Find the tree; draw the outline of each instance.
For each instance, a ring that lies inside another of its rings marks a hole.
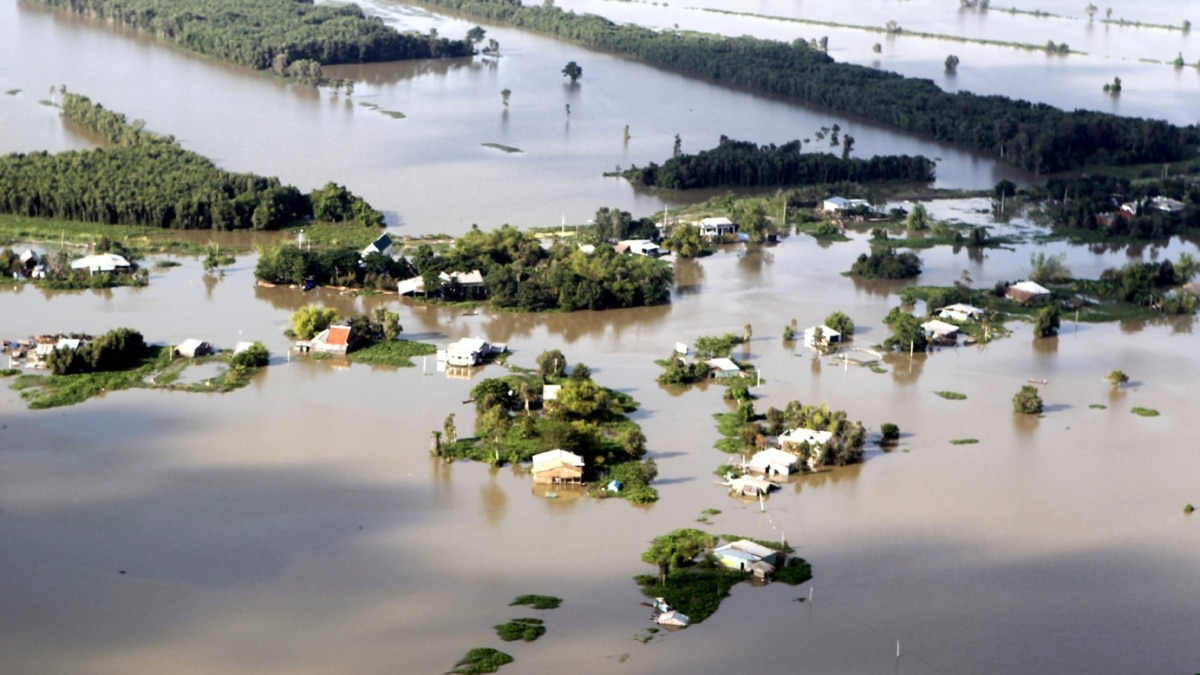
[[[230,361],[230,368],[237,370],[242,370],[265,367],[269,361],[269,353],[264,344],[260,341],[256,341],[249,347],[233,356]]]
[[[947,73],[955,73],[960,60],[956,55],[952,54],[947,56],[944,65]]]
[[[543,377],[550,378],[557,378],[562,376],[566,368],[566,362],[565,357],[561,351],[557,349],[550,349],[542,352],[536,359],[539,371]]]
[[[444,435],[448,444],[454,444],[457,439],[457,432],[455,422],[455,415],[451,412],[445,419],[443,423],[443,429]]]
[[[466,39],[473,45],[480,43],[484,38],[486,34],[485,29],[477,25],[467,31],[466,35]]]
[[[928,218],[926,210],[922,203],[917,202],[914,206],[911,212],[909,212],[906,218],[906,229],[910,231],[922,231],[928,229]]]
[[[668,572],[688,565],[697,556],[708,548],[710,540],[709,535],[699,530],[691,528],[683,528],[655,538],[648,549],[642,555],[643,562],[658,565],[661,583],[665,583]]]
[[[314,305],[306,305],[293,313],[290,320],[293,335],[299,339],[305,340],[310,339],[318,333],[324,330],[341,318],[336,309],[318,307]]]
[[[913,315],[903,311],[900,307],[894,307],[884,319],[884,323],[892,329],[893,335],[886,339],[881,345],[887,350],[898,349],[902,351],[912,351],[919,352],[924,351],[927,345],[927,338],[925,332],[921,327],[921,321]]]
[[[503,105],[507,108],[509,104],[511,93],[511,89],[505,88],[500,92],[502,97]]]
[[[667,248],[672,251],[680,258],[694,258],[703,254],[705,250],[704,241],[697,227],[684,223],[675,227],[664,242]]]
[[[677,133],[676,135],[675,133],[672,155],[675,159],[676,158],[680,157],[682,153],[681,146],[681,136]]]
[[[1030,414],[1039,414],[1043,411],[1044,405],[1037,388],[1031,385],[1023,385],[1020,390],[1013,398],[1013,413]]]
[[[847,315],[840,311],[835,311],[826,317],[824,321],[824,325],[837,331],[844,336],[849,336],[853,335],[855,328],[854,322]]]
[[[1105,380],[1109,382],[1114,389],[1118,389],[1123,385],[1129,382],[1130,379],[1128,375],[1119,369],[1117,370],[1113,370],[1110,374],[1105,377]]]
[[[608,391],[591,380],[584,380],[568,379],[559,391],[555,401],[553,416],[573,421],[575,420],[596,421],[602,419],[607,415],[611,402],[611,398]]]
[[[881,43],[874,43],[872,49],[874,53],[879,54],[882,52],[882,47]]]
[[[1065,263],[1065,254],[1048,255],[1043,252],[1031,254],[1030,262],[1031,268],[1029,279],[1038,283],[1060,283],[1068,280],[1072,273]]]
[[[1085,7],[1085,12],[1089,18],[1089,22],[1093,20],[1094,16],[1098,9],[1094,4],[1090,3]],[[1111,8],[1109,11],[1111,12]]]
[[[496,56],[499,56],[500,50],[500,46],[497,40],[490,38],[488,40],[488,46],[484,50],[485,53],[489,53]]]
[[[566,64],[562,70],[562,74],[570,79],[572,84],[575,84],[582,75],[582,69],[575,61],[571,61]]]
[[[1034,325],[1033,330],[1035,337],[1042,338],[1051,337],[1057,335],[1060,325],[1060,314],[1058,306],[1054,304],[1050,304],[1038,310],[1034,317]]]
[[[1182,252],[1174,265],[1174,269],[1176,281],[1181,284],[1187,284],[1200,270],[1200,264],[1189,252]]]

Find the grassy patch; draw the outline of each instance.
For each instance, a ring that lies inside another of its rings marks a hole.
[[[708,516],[714,516],[722,513],[721,509],[709,508],[702,511],[703,515]]]
[[[20,369],[12,368],[8,368],[6,369],[0,370],[0,377],[10,377],[20,375],[22,371]]]
[[[6,94],[12,96],[19,94],[22,90],[18,88],[13,88],[15,89],[10,89],[6,90]]]
[[[1090,410],[1091,409],[1103,410],[1107,409],[1107,406],[1103,404],[1091,404],[1088,406]]]
[[[411,367],[415,364],[411,361],[412,357],[436,354],[437,348],[432,344],[406,340],[397,340],[390,342],[382,341],[374,343],[367,347],[350,352],[347,356],[348,361],[377,365],[389,365],[399,367]]]
[[[457,675],[477,675],[496,672],[502,666],[513,662],[514,658],[505,653],[492,648],[476,648],[469,650],[465,657],[455,664],[455,668],[448,672]]]
[[[510,154],[523,152],[521,149],[497,143],[483,143],[482,146],[502,151]]]
[[[190,392],[223,393],[235,390],[247,385],[260,368],[230,368],[203,382],[183,385],[176,384],[182,371],[190,366],[216,362],[227,364],[232,356],[231,352],[195,359],[171,358],[172,347],[150,347],[137,367],[129,370],[86,373],[66,375],[40,374],[23,374],[18,376],[12,385],[31,409],[43,409],[73,405],[108,392],[138,388],[151,389],[166,389]]]
[[[1133,407],[1130,411],[1134,414],[1145,417],[1154,417],[1159,416],[1160,413],[1155,409],[1142,407]]]
[[[183,265],[179,261],[168,259],[160,260],[155,262],[155,268],[168,268],[177,267]]]
[[[522,640],[528,642],[534,641],[546,632],[542,619],[532,618],[515,618],[506,623],[495,626],[498,636],[505,641]]]
[[[959,439],[953,439],[949,442],[953,445],[960,445],[977,444],[980,440],[973,438],[963,438]]]
[[[510,604],[510,606],[527,605],[539,610],[548,610],[558,608],[562,602],[561,598],[551,596],[532,594],[518,596]]]
[[[936,394],[941,397],[948,400],[964,400],[968,397],[966,395],[961,393],[949,391],[937,391]]]

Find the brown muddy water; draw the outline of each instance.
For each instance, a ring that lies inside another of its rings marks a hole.
[[[857,282],[840,276],[867,243],[821,244],[799,235],[767,250],[732,248],[676,267],[679,284],[669,307],[541,316],[413,307],[391,296],[356,297],[253,286],[254,256],[244,256],[222,276],[205,275],[196,260],[152,273],[148,288],[74,292],[0,286],[0,338],[133,326],[157,342],[263,340],[276,356],[249,387],[224,396],[127,390],[64,409],[28,412],[13,390],[0,390],[0,670],[15,673],[441,673],[473,646],[500,646],[518,659],[501,673],[715,672],[754,666],[766,673],[1197,672],[1200,522],[1181,509],[1200,500],[1200,461],[1189,434],[1196,407],[1194,319],[1064,327],[1061,337],[1033,342],[1027,324],[992,345],[888,359],[884,374],[795,351],[779,338],[790,318],[808,326],[839,309],[859,323],[858,344],[878,343],[900,283]],[[709,147],[721,133],[763,142],[794,139],[840,118],[726,90],[513,31],[490,29],[506,53],[500,64],[402,64],[336,69],[359,80],[353,98],[333,99],[98,26],[8,2],[0,2],[0,90],[23,89],[0,97],[0,151],[60,150],[94,144],[36,101],[63,82],[234,170],[273,174],[307,189],[335,179],[385,209],[397,233],[458,232],[479,224],[583,222],[602,204],[648,214],[668,203],[598,176],[612,165],[663,159],[678,132],[688,150]],[[518,470],[430,459],[430,434],[453,411],[462,431],[473,426],[468,390],[495,367],[464,380],[424,371],[287,359],[289,313],[313,301],[355,314],[381,304],[400,311],[407,337],[439,343],[474,334],[509,343],[520,366],[550,347],[590,366],[599,382],[631,393],[659,471],[660,502],[643,508],[567,494],[547,501]],[[721,455],[711,414],[724,409],[719,388],[670,391],[656,385],[654,360],[700,335],[739,330],[747,322],[756,335],[744,353],[764,373],[759,410],[794,399],[844,408],[871,428],[896,421],[905,434],[896,451],[870,449],[864,465],[796,478],[760,506],[730,499],[712,480]],[[708,622],[640,644],[649,623],[632,575],[654,571],[638,559],[652,537],[689,525],[762,538],[786,537],[814,566],[815,579],[801,588],[740,586]],[[1012,173],[991,161],[842,119],[861,153],[921,152],[938,157],[941,184],[984,188]],[[974,256],[947,248],[924,252],[923,284],[950,284],[966,269],[978,287],[1027,275],[1030,245]],[[1159,247],[1050,246],[1081,277],[1124,262],[1198,253],[1194,242],[1175,240]],[[927,2],[855,4],[865,23],[935,24],[948,20]],[[1033,99],[1071,90],[1057,69],[1019,57],[1010,70]],[[500,644],[491,626],[527,614],[545,618],[548,634],[532,644]],[[1038,420],[1013,417],[1009,399],[1028,379],[1042,380],[1048,412]],[[382,4],[396,24],[460,35],[470,24]],[[933,216],[986,223],[986,202],[966,200],[930,205]],[[506,606],[523,592],[559,595],[565,604],[549,613]],[[666,19],[686,25],[693,15],[740,33],[757,31],[671,3]],[[1194,100],[1186,70],[1177,84],[1145,92],[1153,101]],[[559,70],[570,59],[585,67],[580,88],[564,87]],[[1100,378],[1118,367],[1134,382],[1116,394]],[[921,46],[914,63],[941,63],[943,46]],[[645,3],[602,3],[610,13],[652,11]],[[799,5],[763,1],[748,10],[771,15]],[[397,121],[358,105],[361,101],[407,114]],[[480,146],[488,141],[522,148],[508,156]],[[1108,57],[1114,68],[1143,52],[1117,51]],[[908,68],[888,43],[885,67]],[[695,522],[708,507],[722,510],[708,527]],[[1156,419],[1129,414],[1133,405],[1157,408]],[[828,15],[833,3],[805,2],[802,7]],[[943,400],[940,389],[965,393],[964,401]],[[962,51],[961,81],[976,60]],[[498,92],[514,90],[506,116]],[[1170,18],[1174,3],[1148,3]]]
[[[877,342],[897,284],[858,283],[840,276],[866,242],[825,245],[799,235],[767,250],[730,249],[678,268],[681,286],[670,306],[611,312],[539,316],[414,307],[391,296],[356,297],[253,286],[253,257],[244,257],[222,277],[206,277],[195,260],[152,274],[148,288],[64,293],[6,287],[0,294],[4,338],[51,330],[101,331],[128,324],[165,343],[200,336],[226,348],[239,339],[263,339],[276,356],[250,387],[228,395],[122,391],[66,409],[27,412],[14,391],[0,389],[0,645],[8,672],[438,673],[474,646],[500,646],[518,659],[502,673],[720,672],[752,659],[763,672],[1191,672],[1197,669],[1200,533],[1181,507],[1199,499],[1200,460],[1189,439],[1199,364],[1190,323],[1076,326],[1066,321],[1060,338],[1033,342],[1026,324],[993,344],[888,360],[885,374],[812,356],[781,343],[782,327],[792,316],[808,326],[838,308],[857,320],[860,345]],[[520,470],[432,460],[429,434],[450,411],[463,431],[473,424],[467,391],[496,366],[463,381],[437,373],[285,358],[289,312],[309,301],[357,313],[381,304],[400,311],[407,336],[439,343],[474,334],[511,344],[515,364],[529,366],[542,349],[556,348],[643,404],[638,416],[660,469],[660,502],[640,509],[618,500],[540,496]],[[749,321],[755,337],[742,355],[762,370],[759,409],[797,399],[845,409],[872,428],[892,420],[905,432],[898,450],[870,449],[864,465],[797,478],[760,505],[735,501],[711,481],[720,462],[712,413],[724,409],[719,387],[677,392],[658,387],[653,360],[699,335],[739,330]],[[698,626],[638,643],[649,623],[632,575],[653,571],[638,559],[650,538],[689,525],[768,539],[784,536],[814,565],[815,580],[799,588],[738,586],[716,615]],[[524,614],[544,617],[549,632],[535,643],[500,644],[491,626]],[[1040,420],[1013,417],[1009,398],[1030,378],[1041,380],[1048,411]],[[950,283],[971,260],[939,250],[925,283]],[[988,274],[1012,279],[1026,273],[1028,250],[985,259]],[[1127,255],[1054,245],[1079,267],[1117,263]],[[565,604],[548,613],[506,607],[523,592],[559,595]],[[1100,378],[1117,367],[1134,380],[1117,394]],[[708,507],[722,510],[709,527],[695,522]],[[1157,408],[1157,419],[1129,414],[1134,405]],[[943,400],[938,390],[964,392],[966,401]],[[1170,255],[1197,247],[1173,241]],[[971,203],[938,207],[970,213]]]

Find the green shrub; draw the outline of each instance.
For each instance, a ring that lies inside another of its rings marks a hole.
[[[788,559],[785,565],[776,570],[774,579],[783,583],[794,586],[812,579],[812,571],[811,566],[805,559],[792,557]]]
[[[510,606],[527,605],[539,610],[547,610],[554,609],[560,606],[562,599],[552,596],[530,594],[518,596],[510,604]]]
[[[937,391],[936,394],[941,397],[948,400],[963,400],[967,398],[965,394],[949,391]]]
[[[513,658],[509,655],[492,648],[476,648],[470,650],[462,660],[455,664],[455,668],[448,672],[457,675],[478,675],[496,672],[500,666],[513,662]]]
[[[880,428],[882,436],[882,440],[886,442],[893,442],[899,439],[900,435],[900,430],[899,426],[893,423],[883,423]]]
[[[1023,385],[1019,392],[1012,399],[1014,413],[1031,414],[1039,414],[1043,411],[1044,405],[1037,388],[1031,385]]]
[[[498,636],[505,641],[522,640],[528,642],[534,641],[546,632],[542,619],[532,618],[516,618],[506,623],[495,626]]]
[[[1159,415],[1159,412],[1155,409],[1151,408],[1139,407],[1132,407],[1131,412],[1137,415],[1145,417],[1155,417]]]

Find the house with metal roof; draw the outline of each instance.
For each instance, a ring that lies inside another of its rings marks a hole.
[[[775,448],[768,448],[754,454],[749,462],[744,463],[747,470],[768,475],[789,475],[797,470],[798,457],[794,454]]]
[[[960,327],[935,319],[922,323],[921,327],[927,337],[937,340],[942,341],[956,340],[959,329]]]
[[[179,345],[174,348],[174,354],[178,356],[189,358],[193,358],[213,354],[215,351],[211,344],[205,341],[197,339],[190,338],[185,340]]]
[[[791,445],[799,446],[803,443],[808,443],[810,447],[817,445],[825,445],[832,439],[833,433],[826,431],[820,431],[809,429],[800,428],[790,430],[781,435],[777,439],[781,448]]]
[[[960,303],[956,303],[943,307],[937,311],[939,318],[962,322],[974,320],[979,320],[983,315],[983,310],[970,305]]]
[[[492,347],[486,340],[478,338],[463,338],[449,345],[445,351],[439,351],[438,357],[449,365],[454,366],[473,366],[481,364],[493,352]]]
[[[842,340],[841,333],[827,326],[822,325],[805,329],[804,334],[804,344],[809,347],[814,348],[821,348],[828,347],[835,344],[839,344]],[[818,339],[818,328],[820,332],[820,336]]]
[[[382,234],[360,252],[360,257],[364,258],[371,254],[376,253],[386,256],[390,255],[393,244],[393,240],[387,233]]]
[[[736,233],[738,226],[727,217],[709,217],[701,220],[697,225],[700,235],[706,238],[717,238]]]
[[[122,256],[108,253],[85,256],[79,259],[73,261],[69,264],[73,270],[89,270],[92,275],[101,272],[112,272],[118,269],[127,269],[131,267],[131,263]]]
[[[1026,280],[1010,285],[1005,294],[1005,296],[1021,304],[1025,304],[1051,296],[1050,291],[1044,287],[1035,282]]]
[[[739,477],[729,479],[727,483],[724,483],[732,493],[742,496],[751,497],[757,497],[766,495],[773,489],[780,488],[779,484],[769,480],[747,474]]]
[[[552,484],[581,482],[585,464],[584,458],[574,453],[560,449],[556,449],[534,455],[532,459],[533,465],[531,470],[535,483]]]
[[[319,352],[335,354],[346,354],[356,341],[357,336],[349,325],[334,325],[320,332],[309,341],[309,349]]]
[[[730,358],[715,358],[707,361],[710,377],[723,378],[737,377],[742,374],[742,370],[740,366]]]

